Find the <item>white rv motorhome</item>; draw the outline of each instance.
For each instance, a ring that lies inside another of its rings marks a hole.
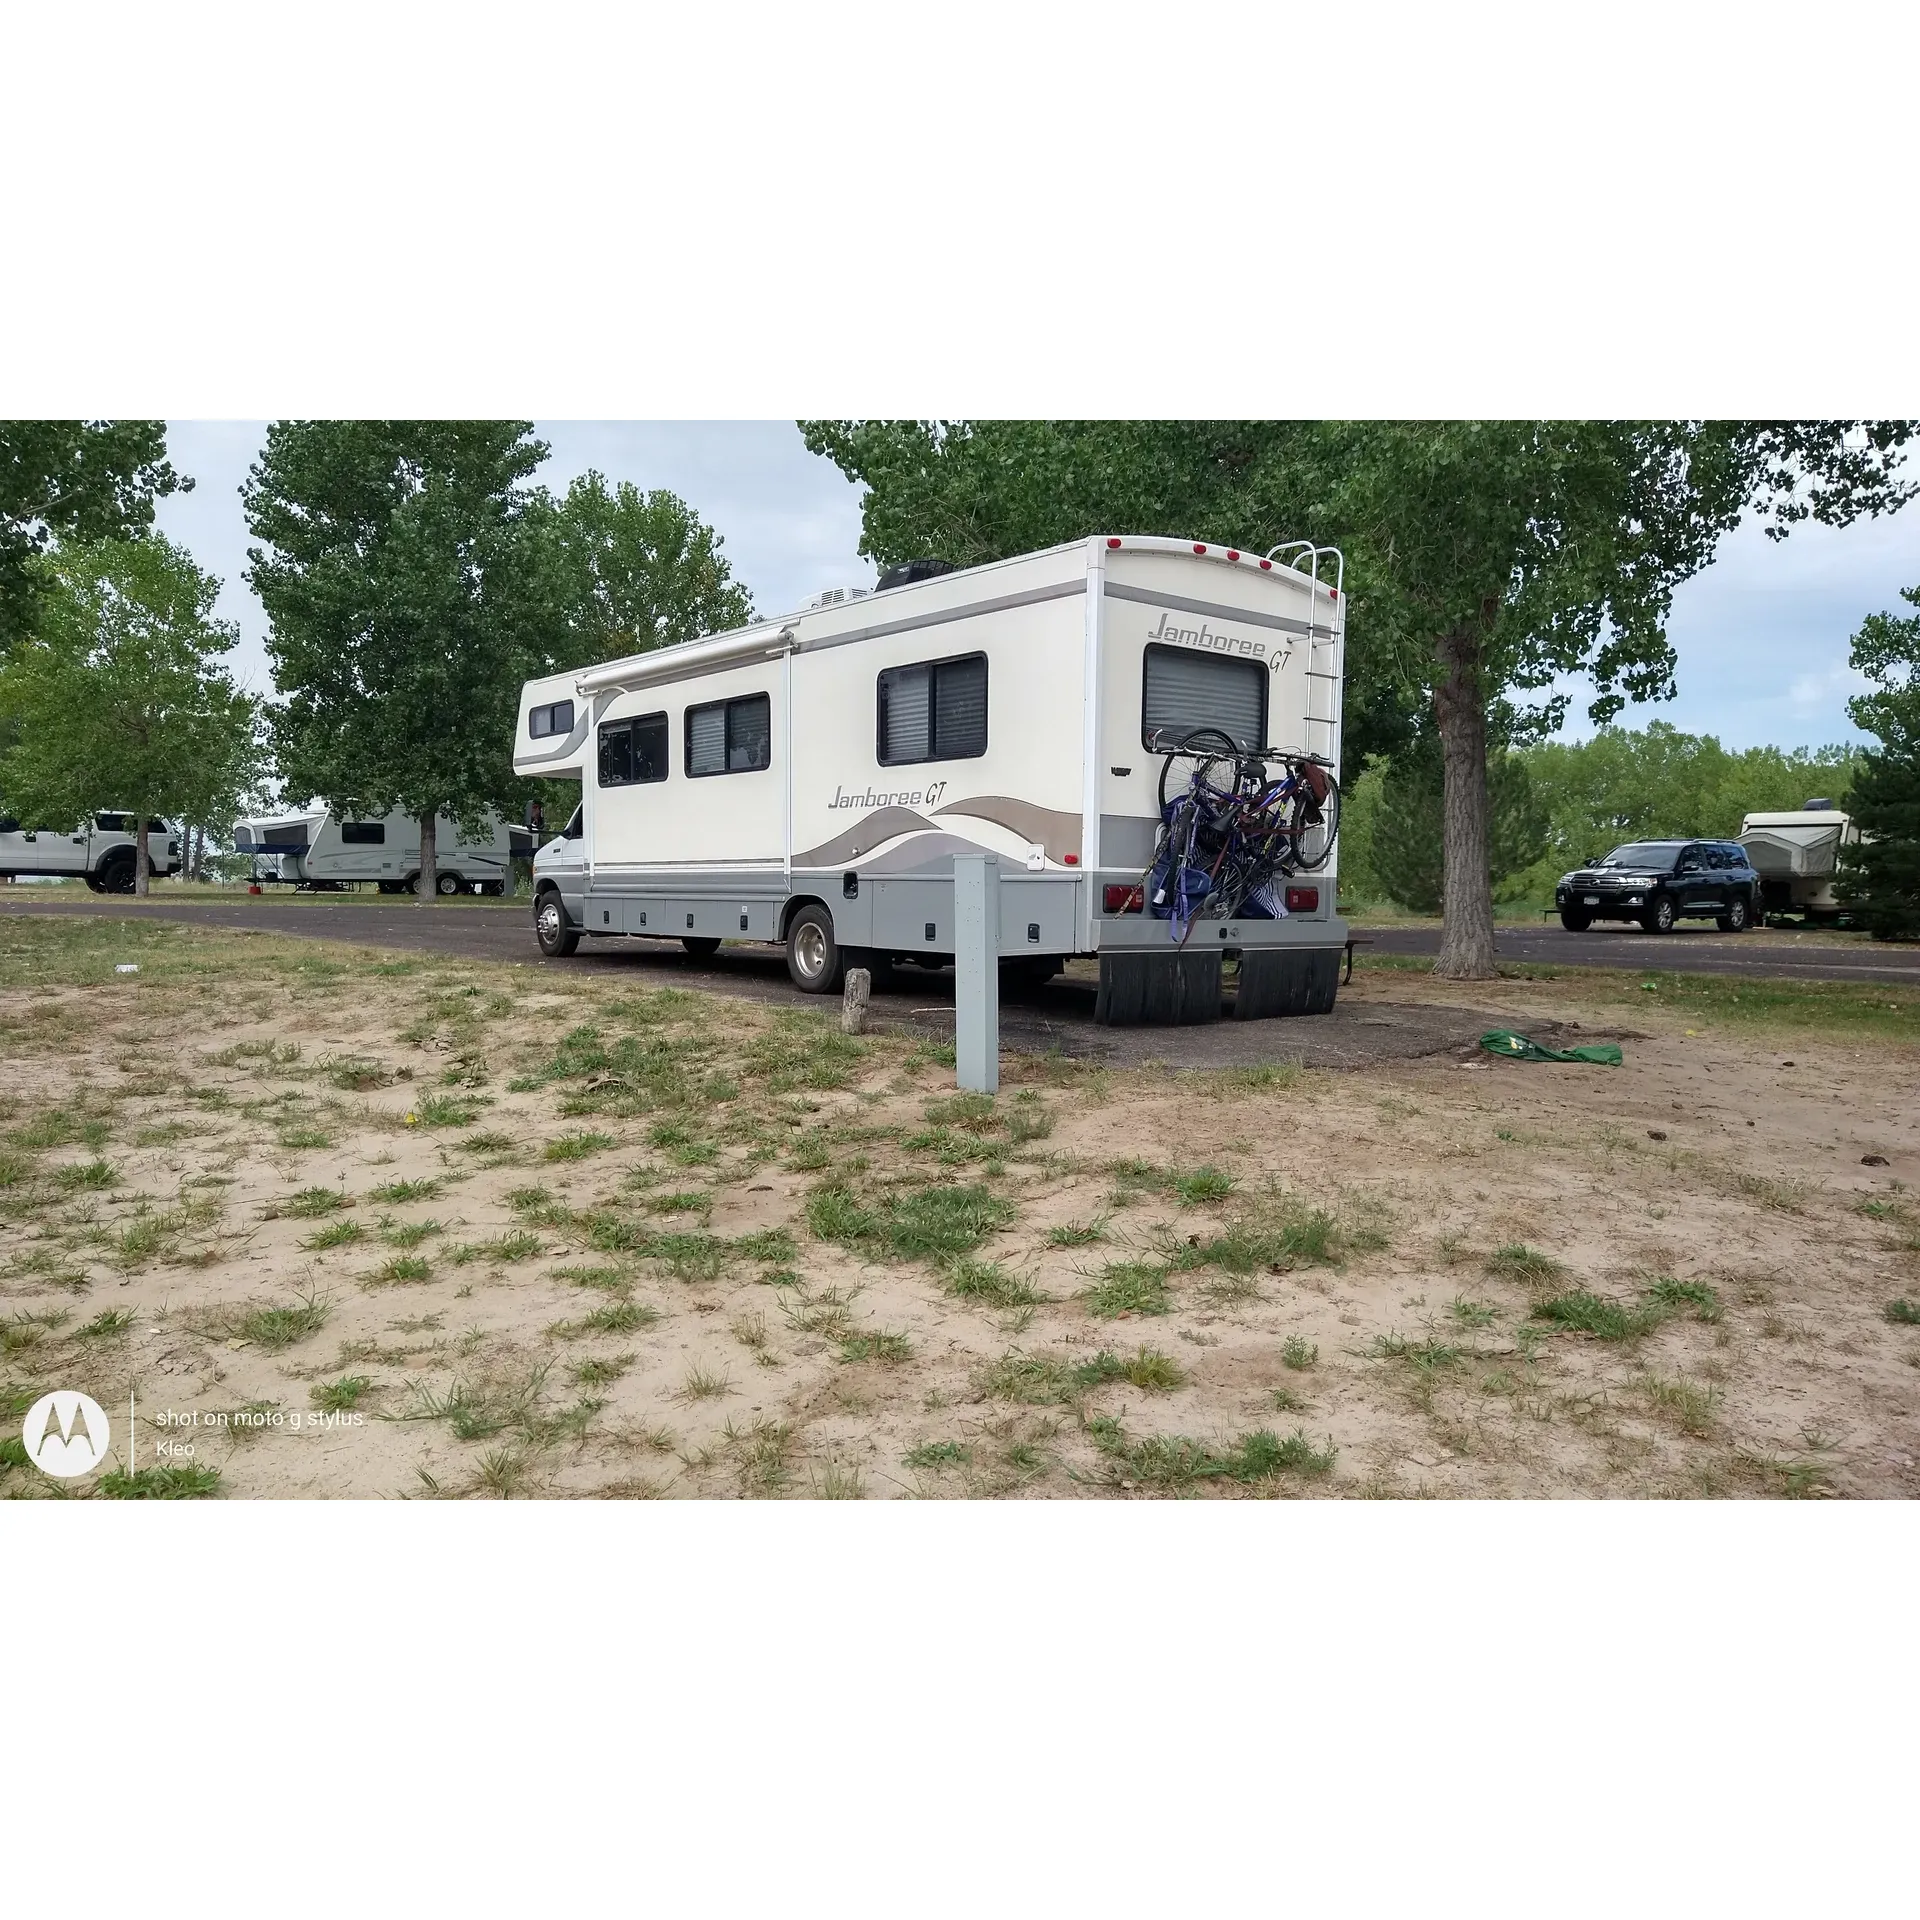
[[[1101,536],[988,565],[943,573],[734,631],[526,684],[513,754],[517,774],[581,779],[583,802],[565,832],[535,858],[535,924],[544,952],[568,954],[582,936],[676,937],[701,954],[728,938],[784,942],[794,982],[807,992],[833,989],[849,957],[941,961],[953,950],[952,855],[981,849],[1000,856],[1001,956],[1043,979],[1071,955],[1100,958],[1099,1018],[1115,1023],[1217,1019],[1223,958],[1239,961],[1239,1015],[1330,1011],[1347,930],[1335,913],[1335,855],[1289,884],[1275,918],[1199,918],[1181,932],[1146,908],[1142,884],[1160,828],[1161,748],[1206,725],[1271,758],[1310,754],[1338,774],[1344,627],[1338,555],[1303,547],[1265,557],[1222,545],[1136,536]]]
[[[256,878],[318,889],[370,882],[389,894],[409,891],[417,884],[421,852],[420,824],[416,816],[396,812],[379,819],[345,819],[317,802],[306,810],[244,819],[234,824],[235,851],[253,855]],[[532,833],[489,815],[490,828],[477,838],[462,832],[453,818],[436,816],[436,890],[443,895],[477,892],[501,896],[511,883],[511,860],[533,855]]]

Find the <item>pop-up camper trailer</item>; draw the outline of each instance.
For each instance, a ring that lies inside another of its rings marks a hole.
[[[409,892],[417,883],[422,849],[418,817],[396,812],[379,819],[347,819],[318,804],[308,809],[241,820],[234,825],[235,851],[254,856],[255,878],[318,889],[372,882],[385,892]],[[474,891],[502,895],[511,881],[511,859],[530,857],[534,850],[532,834],[490,815],[487,829],[477,837],[462,832],[453,818],[436,816],[436,887],[444,896]]]
[[[535,861],[536,929],[547,953],[570,952],[582,936],[674,937],[705,953],[727,938],[785,942],[794,982],[809,992],[833,988],[849,956],[938,961],[953,953],[953,855],[984,850],[1000,857],[1000,956],[1043,979],[1070,956],[1099,956],[1101,1017],[1113,1021],[1218,1018],[1223,960],[1237,960],[1240,1015],[1330,1010],[1347,930],[1335,914],[1335,851],[1325,846],[1310,870],[1279,874],[1258,905],[1218,889],[1186,919],[1165,918],[1151,872],[1162,824],[1162,770],[1185,776],[1168,756],[1200,728],[1274,767],[1305,757],[1338,778],[1344,617],[1338,555],[1303,547],[1270,555],[1166,538],[1102,536],[968,570],[905,569],[922,577],[736,631],[530,682],[523,688],[514,753],[517,774],[582,780],[580,810]]]
[[[1739,842],[1760,879],[1763,910],[1769,913],[1798,913],[1811,920],[1839,918],[1849,904],[1837,889],[1842,851],[1858,844],[1861,836],[1848,815],[1817,799],[1798,811],[1748,813],[1743,819]]]

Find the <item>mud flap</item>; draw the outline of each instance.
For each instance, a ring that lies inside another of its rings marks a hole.
[[[1111,951],[1100,954],[1099,985],[1094,1015],[1096,1023],[1108,1025],[1194,1025],[1219,1019],[1221,1010],[1221,959],[1217,951],[1161,952]]]
[[[1266,949],[1242,951],[1234,1018],[1245,1020],[1331,1013],[1335,1002],[1341,958],[1339,950]]]

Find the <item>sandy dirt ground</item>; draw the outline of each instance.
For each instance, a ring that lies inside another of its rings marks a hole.
[[[1211,1071],[1010,1056],[998,1099],[957,1098],[937,1041],[889,1031],[850,1041],[820,1012],[545,970],[158,926],[12,947],[0,997],[0,1379],[9,1436],[32,1399],[58,1386],[91,1393],[114,1417],[114,1472],[63,1486],[12,1452],[0,1458],[0,1494],[164,1492],[240,1497],[1487,1497],[1912,1496],[1920,1487],[1920,1332],[1896,1305],[1920,1298],[1920,1049],[1897,1038],[1794,1034],[1587,998],[1577,980],[1505,981],[1458,992],[1410,971],[1362,971],[1344,999],[1394,1030],[1423,1009],[1625,1048],[1623,1068],[1496,1062],[1470,1048],[1321,1069],[1290,1064],[1286,1023],[1272,1023],[1272,1062]]]

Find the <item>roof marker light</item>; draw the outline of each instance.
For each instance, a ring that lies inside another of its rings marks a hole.
[[[1121,546],[1122,542],[1119,537],[1109,537],[1106,544],[1111,549],[1117,549]]]
[[[1337,587],[1329,588],[1330,599],[1337,600],[1339,597],[1339,590]]]
[[[1068,852],[1063,855],[1063,864],[1070,866],[1078,866],[1081,856],[1076,852]]]
[[[1230,561],[1237,562],[1241,557],[1240,553],[1236,550],[1228,549],[1226,555]]]
[[[1262,570],[1271,570],[1273,565],[1272,559],[1262,558],[1259,563]]]
[[[1193,549],[1194,553],[1204,555],[1207,551],[1207,546],[1203,543],[1193,543]]]

